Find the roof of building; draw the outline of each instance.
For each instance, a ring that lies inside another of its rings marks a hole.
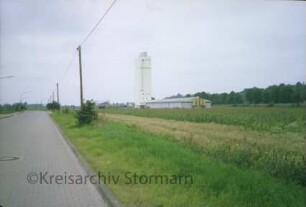
[[[194,102],[192,101],[196,98],[200,98],[198,97],[185,97],[183,98],[175,98],[167,99],[155,100],[145,102],[147,103],[169,103],[184,102]],[[211,102],[209,100],[205,99],[203,99],[207,102]]]

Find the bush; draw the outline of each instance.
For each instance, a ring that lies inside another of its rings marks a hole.
[[[58,102],[54,101],[52,103],[48,103],[46,106],[48,110],[60,110],[60,104]]]
[[[266,106],[269,107],[273,107],[275,105],[273,104],[275,103],[271,102]]]
[[[77,123],[79,125],[89,124],[93,121],[98,119],[98,114],[95,110],[95,102],[91,100],[87,100],[81,107],[81,109],[76,113]]]
[[[26,110],[27,106],[26,108],[26,103],[16,103],[12,105],[14,106],[13,107],[15,111],[21,111]]]
[[[63,109],[63,113],[65,114],[69,114],[70,113],[70,109],[66,107],[66,108]]]

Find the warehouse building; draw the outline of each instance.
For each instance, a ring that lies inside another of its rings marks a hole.
[[[151,58],[146,51],[139,54],[139,55],[135,62],[136,62],[135,79],[135,102],[134,107],[137,108],[187,108],[185,109],[192,108],[210,108],[212,103],[208,100],[197,97],[179,98],[156,100],[152,100],[151,83]]]
[[[193,108],[210,108],[211,106],[211,102],[208,100],[197,97],[189,97],[187,98],[179,98],[167,99],[157,100],[147,101],[145,105],[146,108],[158,109],[165,108],[184,108],[188,109]]]

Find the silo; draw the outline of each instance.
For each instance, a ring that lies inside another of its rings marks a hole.
[[[146,102],[151,100],[151,59],[148,55],[147,52],[142,52],[136,60],[135,82],[135,107],[142,107],[144,106]]]

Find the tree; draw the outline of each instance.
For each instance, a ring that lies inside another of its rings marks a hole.
[[[81,107],[81,108],[78,112],[77,110],[76,116],[78,125],[90,124],[93,121],[98,119],[98,115],[96,111],[95,110],[95,102],[92,100],[87,100]]]
[[[210,99],[210,94],[205,92],[204,90],[203,92],[199,92],[194,94],[194,96],[197,96],[204,99]]]
[[[274,85],[267,88],[271,91],[271,102],[278,103],[279,103],[279,87],[276,85]]]
[[[211,100],[215,104],[240,104],[246,102],[253,104],[266,103],[264,104],[285,103],[297,103],[306,102],[306,87],[305,83],[298,82],[294,85],[282,83],[278,85],[273,85],[263,89],[255,87],[246,89],[240,92],[236,92],[232,91],[229,94],[225,93],[220,94],[216,93],[211,94],[204,91],[195,93],[194,95],[190,94],[185,95],[185,97],[198,96],[201,98]],[[179,94],[175,96],[172,96],[175,97],[182,94]]]
[[[246,99],[249,103],[258,104],[258,103],[262,103],[262,89],[254,87],[254,88],[249,89],[245,89],[245,93]]]
[[[237,104],[235,103],[236,99],[236,93],[233,91],[231,91],[228,96],[228,98],[227,103],[230,104]]]
[[[214,93],[213,95],[212,93],[210,99],[213,104],[221,104],[221,95],[219,94]]]
[[[279,103],[289,103],[291,102],[292,90],[291,86],[290,85],[280,84],[279,87],[279,99],[278,97]]]
[[[223,104],[227,104],[228,102],[228,94],[226,93],[221,93],[220,96],[220,103]]]
[[[247,102],[250,103],[254,103],[253,89],[245,89],[245,97]]]
[[[12,105],[14,106],[13,107],[15,111],[21,111],[26,110],[27,106],[27,104],[25,103],[16,103]]]
[[[272,101],[271,95],[271,91],[269,89],[265,89],[264,91],[263,89],[262,96],[263,103],[271,103]]]
[[[235,98],[235,104],[242,104],[243,102],[243,97],[241,93],[236,93]]]
[[[306,86],[304,83],[303,86],[301,90],[301,102],[306,102]]]
[[[293,87],[293,91],[291,95],[291,101],[294,103],[299,103],[303,102],[303,84],[299,82]]]
[[[48,103],[46,106],[48,110],[60,110],[60,104],[58,102],[54,101],[52,103]]]

